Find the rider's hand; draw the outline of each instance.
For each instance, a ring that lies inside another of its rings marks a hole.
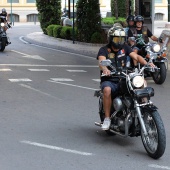
[[[147,64],[152,67],[152,68],[157,67],[151,62]]]
[[[111,74],[110,70],[106,69],[104,69],[103,72],[104,75],[109,76],[110,76],[110,72]]]

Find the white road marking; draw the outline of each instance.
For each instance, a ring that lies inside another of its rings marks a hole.
[[[27,78],[21,78],[19,79],[9,79],[9,81],[14,82],[28,82],[33,81]]]
[[[89,68],[98,68],[98,66],[94,65],[38,65],[24,64],[0,64],[0,66],[15,66],[30,67],[79,67],[82,68],[80,67]]]
[[[13,71],[10,69],[0,69],[0,71]]]
[[[66,78],[50,78],[51,80],[56,81],[74,81],[74,80]]]
[[[69,86],[81,88],[95,91],[96,90],[100,90],[98,89],[90,88],[88,87],[80,86],[72,84],[65,83],[56,81],[47,80],[47,81],[59,84],[61,84]]]
[[[24,84],[20,84],[20,86],[27,88],[34,91],[38,92],[47,96],[50,97],[60,100],[63,100],[59,98],[51,95],[47,93],[41,91],[37,89],[33,88],[30,86]]]
[[[88,71],[82,70],[66,70],[69,72],[86,72]]]
[[[20,52],[15,50],[11,50],[11,51],[22,55],[24,55],[20,57],[22,57],[34,59],[43,60],[47,60],[43,58],[38,55],[31,55]]]
[[[77,151],[78,150],[73,150],[60,147],[49,145],[39,143],[35,142],[27,141],[19,141],[22,143],[26,144],[40,147],[49,149],[61,151],[75,154],[86,156],[92,156],[93,154],[92,153]]]
[[[10,51],[23,55],[29,55],[18,51],[12,50]]]
[[[27,56],[23,56],[21,57],[34,59],[40,60],[44,60],[45,61],[47,60],[43,58],[38,55],[25,55]]]
[[[22,36],[18,38],[20,39],[19,40],[25,43],[26,44],[27,44],[29,43],[23,40],[23,36]]]
[[[170,167],[166,166],[162,166],[154,164],[149,164],[151,165],[147,165],[150,167],[159,169],[170,170]]]
[[[30,71],[50,71],[47,69],[27,69]]]
[[[100,82],[102,80],[98,79],[92,79],[93,81]]]

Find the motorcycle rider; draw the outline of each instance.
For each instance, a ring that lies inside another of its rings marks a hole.
[[[5,8],[3,8],[2,11],[2,13],[0,13],[0,17],[1,16],[5,17],[3,22],[7,22],[7,13]]]
[[[158,38],[152,34],[152,32],[146,27],[148,26],[143,26],[144,22],[144,18],[140,15],[138,15],[134,17],[134,19],[135,27],[130,28],[128,31],[128,37],[135,37],[136,41],[137,39],[136,43],[136,47],[140,48],[138,49],[141,50],[144,45],[142,42],[137,40],[138,38],[142,38],[145,43],[148,43],[149,42],[149,38],[150,38],[154,41],[157,41],[162,42],[162,39],[160,38]]]
[[[132,49],[126,44],[125,43],[126,38],[125,33],[123,27],[113,25],[113,26],[108,32],[108,38],[109,42],[107,45],[100,48],[97,57],[98,62],[99,60],[99,65],[101,76],[103,72],[103,74],[107,75],[101,77],[101,89],[103,93],[103,103],[105,115],[105,118],[102,125],[102,130],[108,130],[110,126],[111,122],[110,117],[110,113],[112,100],[112,96],[116,95],[116,94],[119,89],[119,80],[117,77],[111,76],[110,75],[111,72],[108,66],[101,66],[100,63],[103,60],[109,59],[112,61],[112,65],[117,68],[117,67],[121,67],[126,68],[127,55],[128,56],[129,56],[143,65],[147,64],[146,60],[142,57],[136,53],[132,51]],[[154,67],[154,63],[150,63],[151,66]]]

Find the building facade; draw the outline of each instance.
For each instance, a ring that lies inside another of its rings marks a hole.
[[[6,8],[6,9],[8,13],[8,19],[9,21],[18,22],[37,22],[38,20],[38,12],[36,6],[36,0],[0,0],[1,8]],[[157,20],[164,20],[166,21],[168,17],[167,2],[167,0],[155,0],[155,14],[154,19]],[[107,13],[111,11],[110,6],[110,0],[99,0],[100,6],[101,15],[102,17],[106,17]],[[61,7],[62,5],[62,11],[64,8],[68,9],[68,0],[64,0],[60,1],[62,2]],[[73,0],[70,0],[70,7],[72,10],[73,4]],[[150,2],[150,0],[144,0],[146,4],[148,2]],[[78,0],[74,0],[75,5],[77,1]],[[143,0],[138,0],[141,1]],[[12,16],[11,14],[12,12]]]

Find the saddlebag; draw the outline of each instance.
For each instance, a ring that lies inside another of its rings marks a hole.
[[[146,87],[142,89],[135,89],[134,92],[136,98],[139,99],[146,97],[149,98],[153,96],[154,96],[154,89],[151,87]]]

